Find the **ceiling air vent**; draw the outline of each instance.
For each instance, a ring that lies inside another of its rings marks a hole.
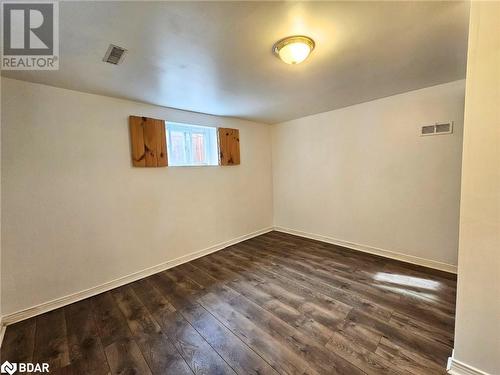
[[[104,62],[110,63],[116,65],[120,64],[122,62],[127,50],[121,47],[111,44],[110,44],[106,53],[103,59]]]
[[[421,136],[435,135],[442,134],[451,134],[453,129],[453,122],[448,122],[450,123],[437,123],[433,125],[422,126],[421,131]]]

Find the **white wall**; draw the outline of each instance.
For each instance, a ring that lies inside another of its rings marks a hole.
[[[2,196],[1,187],[1,178],[0,181],[0,346],[2,341],[2,335],[1,337],[2,331],[2,270],[1,261],[2,257],[1,234],[2,223],[1,214],[1,206],[2,208],[1,199],[1,194]],[[1,118],[2,109],[1,92],[2,82],[2,78],[0,75],[0,120]],[[0,129],[0,177],[1,175],[1,127]],[[0,123],[1,125],[1,120]]]
[[[468,64],[465,103],[465,119],[461,200],[458,281],[455,344],[453,368],[460,367],[460,362],[479,369],[490,374],[500,374],[500,106],[500,2],[472,2],[470,19]],[[457,374],[474,372],[464,372],[456,372]]]
[[[401,253],[398,257],[405,260],[453,271],[457,263],[459,202],[464,96],[464,81],[461,80],[298,119],[273,126],[272,135],[274,202],[274,222],[277,226],[366,250],[394,256],[391,252]],[[419,137],[420,126],[439,121],[454,121],[454,133],[450,135]]]
[[[2,83],[2,279],[3,315],[86,289],[204,248],[272,226],[272,189],[270,127],[266,125],[175,110],[3,78]],[[242,165],[233,167],[137,168],[131,167],[128,125],[128,116],[133,114],[203,125],[240,128]]]

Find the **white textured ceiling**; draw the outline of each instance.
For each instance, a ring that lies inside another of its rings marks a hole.
[[[3,76],[88,92],[136,100],[159,105],[212,114],[230,116],[274,123],[458,79],[465,78],[469,3],[463,2],[61,2],[60,7],[60,71],[2,71]],[[271,54],[274,41],[293,34],[305,34],[316,40],[316,48],[307,61],[299,65],[286,65]],[[101,62],[110,42],[130,50],[122,65],[115,66]]]

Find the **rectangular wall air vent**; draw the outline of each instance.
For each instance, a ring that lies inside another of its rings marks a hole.
[[[110,44],[106,53],[103,59],[104,62],[110,63],[116,65],[120,64],[123,60],[127,50],[121,47],[111,44]]]
[[[437,123],[434,125],[430,125],[422,126],[421,129],[421,136],[437,135],[442,134],[451,134],[453,130],[453,122],[448,122],[450,123]]]
[[[429,126],[423,126],[421,132],[422,135],[427,135],[434,134],[435,132],[435,126],[433,125]]]
[[[452,127],[451,123],[446,123],[442,124],[436,124],[436,133],[451,133]]]

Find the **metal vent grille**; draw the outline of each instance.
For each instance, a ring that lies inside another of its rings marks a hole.
[[[451,133],[451,123],[446,123],[444,124],[436,124],[436,133]]]
[[[433,125],[431,126],[423,126],[421,130],[421,134],[423,135],[427,135],[434,134],[435,130],[435,126]]]
[[[114,45],[110,44],[106,53],[103,59],[104,62],[110,63],[116,65],[120,64],[122,62],[127,50],[121,47]]]
[[[448,122],[450,123],[437,123],[434,125],[421,126],[421,135],[424,136],[443,134],[451,134],[453,130],[453,122]]]

